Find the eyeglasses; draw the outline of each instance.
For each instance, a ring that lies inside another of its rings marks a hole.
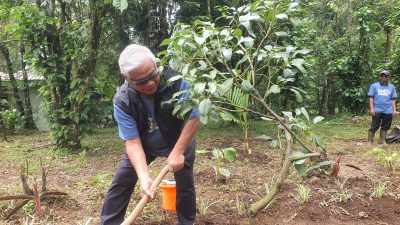
[[[150,81],[155,80],[157,78],[158,74],[159,74],[157,69],[155,69],[152,73],[145,78],[140,80],[130,80],[134,85],[139,86],[143,86],[147,84],[149,80]]]
[[[389,77],[389,75],[383,74],[381,74],[380,77]]]

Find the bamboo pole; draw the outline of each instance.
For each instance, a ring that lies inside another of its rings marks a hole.
[[[142,211],[145,206],[149,201],[149,197],[146,195],[144,195],[141,200],[129,216],[121,225],[130,225],[134,224],[135,221],[139,215]],[[169,171],[169,167],[167,166],[165,166],[157,177],[152,184],[150,188],[151,191],[158,187],[162,180]]]

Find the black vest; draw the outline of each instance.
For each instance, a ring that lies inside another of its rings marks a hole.
[[[181,79],[175,81],[168,84],[166,80],[178,74],[174,71],[169,69],[164,69],[162,76],[160,77],[160,81],[156,92],[154,96],[154,108],[155,119],[160,130],[162,136],[169,148],[173,148],[180,135],[183,125],[183,121],[173,116],[172,113],[174,109],[174,102],[167,102],[171,100],[174,93],[180,91]],[[146,144],[148,129],[148,116],[144,105],[138,92],[133,89],[126,81],[125,83],[118,87],[112,103],[118,107],[127,114],[131,116],[135,119],[143,147],[146,149],[147,143]]]

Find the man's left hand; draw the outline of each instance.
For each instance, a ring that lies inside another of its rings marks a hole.
[[[393,115],[396,116],[400,113],[398,111],[394,111]]]
[[[176,172],[180,170],[184,167],[184,162],[185,158],[183,154],[181,153],[175,153],[173,150],[168,157],[167,162],[167,163],[169,167],[169,172]]]

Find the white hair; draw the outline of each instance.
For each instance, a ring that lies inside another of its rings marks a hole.
[[[146,47],[140,45],[133,44],[129,45],[121,52],[118,63],[119,63],[120,70],[123,76],[128,76],[129,72],[135,69],[136,69],[149,59],[155,63],[156,63],[156,58],[152,52]]]

